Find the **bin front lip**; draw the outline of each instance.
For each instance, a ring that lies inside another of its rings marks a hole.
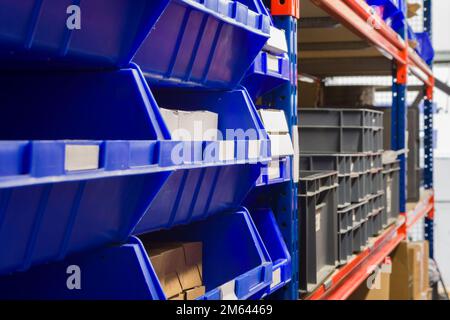
[[[223,15],[217,12],[198,2],[190,0],[176,0],[176,2],[184,3],[189,5],[201,11],[205,11],[212,16],[216,18],[226,22],[232,25],[243,28],[250,31],[266,37],[268,40],[270,37],[270,30],[264,30],[264,23],[258,28],[253,27],[239,21],[229,16]],[[268,17],[262,13],[255,12],[264,17],[270,21],[269,15]],[[269,26],[270,22],[266,25]],[[256,12],[254,11],[250,10],[248,11]]]
[[[51,176],[39,178],[35,178],[28,175],[23,175],[9,176],[4,178],[0,178],[0,189],[4,188],[28,186],[32,185],[54,183],[59,183],[75,181],[89,180],[106,178],[150,174],[154,173],[171,172],[178,170],[203,168],[212,167],[218,167],[234,165],[242,165],[251,164],[245,160],[240,161],[203,163],[193,164],[184,164],[179,166],[163,167],[157,165],[153,165],[142,167],[129,168],[124,170],[106,171],[102,169],[90,171],[82,171],[59,176]],[[259,161],[259,160],[252,165],[258,165],[263,162]]]

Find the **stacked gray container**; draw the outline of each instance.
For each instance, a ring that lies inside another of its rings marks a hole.
[[[336,213],[338,220],[338,263],[342,264],[347,262],[353,254],[361,251],[366,245],[369,237],[377,235],[382,229],[384,224],[384,192],[382,156],[383,148],[383,112],[364,109],[353,109],[322,108],[318,109],[303,109],[299,110],[300,164],[301,170],[333,170],[339,172],[338,202]]]
[[[336,208],[337,204],[338,175],[336,171],[300,171],[299,176],[299,187],[298,204],[300,209],[299,224],[300,258],[299,271],[299,287],[302,293],[312,291],[325,280],[328,276],[334,272],[336,266],[338,245],[337,224]]]

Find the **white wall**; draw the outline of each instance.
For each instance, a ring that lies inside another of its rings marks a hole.
[[[449,17],[450,13],[450,0],[433,0],[433,37],[435,50],[440,51],[450,51],[450,39],[449,37],[450,21]]]

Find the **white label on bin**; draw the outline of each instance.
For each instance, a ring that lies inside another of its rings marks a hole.
[[[279,70],[279,62],[277,57],[269,54],[267,54],[267,67],[269,71],[278,72]]]
[[[298,128],[297,126],[293,126],[292,131],[292,138],[294,151],[293,166],[293,179],[295,183],[299,182],[300,162],[299,138],[298,132]]]
[[[235,281],[233,280],[226,283],[221,286],[220,287],[221,296],[221,300],[238,300],[238,299],[235,292]]]
[[[315,230],[317,232],[319,232],[321,227],[321,220],[320,222],[321,218],[322,208],[318,208],[316,209],[316,213]]]
[[[233,141],[220,141],[219,144],[219,161],[230,161],[234,160],[235,156],[235,142]]]
[[[261,141],[257,140],[249,140],[248,143],[248,158],[251,159],[258,158],[260,153],[260,151]]]
[[[276,286],[281,283],[281,272],[280,268],[276,268],[278,269],[273,270],[272,277],[272,282],[270,286],[270,288],[274,288]]]
[[[386,205],[387,209],[386,209],[388,214],[391,214],[392,208],[392,188],[391,190],[392,182],[392,178],[390,177],[387,178],[386,195]]]
[[[278,160],[274,160],[269,163],[267,169],[267,175],[269,180],[271,180],[276,179],[281,177],[280,164]]]
[[[98,145],[66,145],[65,152],[65,162],[64,166],[66,171],[74,171],[91,170],[95,170],[99,168],[99,157],[100,149]]]

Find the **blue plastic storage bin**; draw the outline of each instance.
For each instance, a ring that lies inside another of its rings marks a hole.
[[[168,229],[176,225],[187,224],[193,221],[204,219],[212,215],[229,210],[237,209],[253,186],[260,173],[261,165],[257,164],[253,165],[219,165],[193,169],[184,169],[175,171],[168,179],[159,192],[134,230],[133,234],[141,234],[162,229]]]
[[[290,255],[274,215],[270,209],[260,209],[252,212],[251,215],[253,220],[267,250],[273,264],[272,273],[272,283],[263,295],[271,294],[284,286],[291,281],[292,275],[292,268]]]
[[[0,298],[5,299],[132,299],[149,300],[166,299],[142,242],[132,236],[126,245],[110,247],[88,253],[75,255],[61,262],[36,267],[25,273],[0,277]],[[265,290],[271,284],[272,266],[270,258],[248,212],[244,208],[234,213],[227,213],[212,217],[207,220],[167,232],[148,235],[143,241],[153,240],[182,241],[201,241],[203,245],[203,282],[208,292],[200,299],[223,299],[224,284],[233,289],[228,295],[240,299],[245,299]],[[70,266],[77,266],[81,271],[81,290],[68,290],[67,284],[70,276]]]
[[[415,37],[418,43],[418,47],[417,50],[419,54],[422,58],[427,64],[431,64],[433,61],[435,56],[435,52],[429,35],[427,32],[422,32],[420,33],[415,33]]]
[[[30,72],[3,74],[0,78],[1,91],[0,96],[0,202],[0,274],[26,269],[33,265],[61,259],[71,253],[126,240],[174,168],[161,166],[170,136],[163,122],[153,97],[140,76],[138,70],[127,69],[113,72],[41,73]],[[86,152],[87,147],[91,157],[87,167],[77,167],[80,155]],[[72,162],[75,158],[75,168]]]
[[[405,4],[406,4],[404,0],[366,0],[369,5],[374,6],[379,6],[383,8],[383,20],[387,22],[397,33],[404,25],[406,14],[406,8]]]
[[[263,165],[262,170],[261,168],[261,173],[255,184],[257,187],[269,185],[286,182],[291,180],[291,173],[292,157],[284,157],[284,158],[273,160],[278,162],[280,173],[279,177],[274,178],[270,178],[268,174],[268,164]]]
[[[146,77],[152,84],[160,86],[179,86],[221,88],[233,88],[239,83],[254,60],[269,38],[270,26],[270,19],[266,12],[260,11],[262,6],[260,0],[237,1],[233,0],[171,0],[151,32],[135,55],[133,61],[141,67]]]
[[[0,64],[2,68],[56,67],[60,68],[113,67],[126,67],[168,4],[169,0],[95,0],[83,1],[61,0],[0,0]],[[80,10],[80,29],[73,29],[73,5],[77,5]]]
[[[260,52],[241,83],[246,88],[253,99],[255,99],[289,81],[290,80],[289,69],[289,60],[287,55],[279,56],[272,55],[266,52]]]
[[[118,71],[90,72],[13,72],[0,74],[0,85],[2,89],[0,93],[0,140],[151,140],[155,141],[170,140],[170,135],[164,123],[155,100],[146,84],[142,79],[138,69],[129,68]]]
[[[161,106],[172,107],[182,104],[183,110],[206,110],[218,113],[219,117],[218,128],[222,132],[229,130],[239,130],[237,136],[233,139],[235,146],[235,159],[231,161],[219,161],[213,157],[209,163],[207,158],[202,166],[195,169],[180,169],[172,174],[157,196],[136,228],[135,234],[140,234],[161,229],[167,229],[179,224],[184,224],[196,220],[205,218],[213,214],[237,209],[260,175],[263,164],[270,160],[270,148],[268,136],[257,113],[254,105],[245,89],[229,91],[206,91],[161,89],[154,91],[156,99]],[[250,142],[260,141],[259,148],[254,158],[249,157],[249,151],[248,146]],[[203,142],[205,147],[218,147],[220,141]],[[249,133],[246,137],[245,132]]]

